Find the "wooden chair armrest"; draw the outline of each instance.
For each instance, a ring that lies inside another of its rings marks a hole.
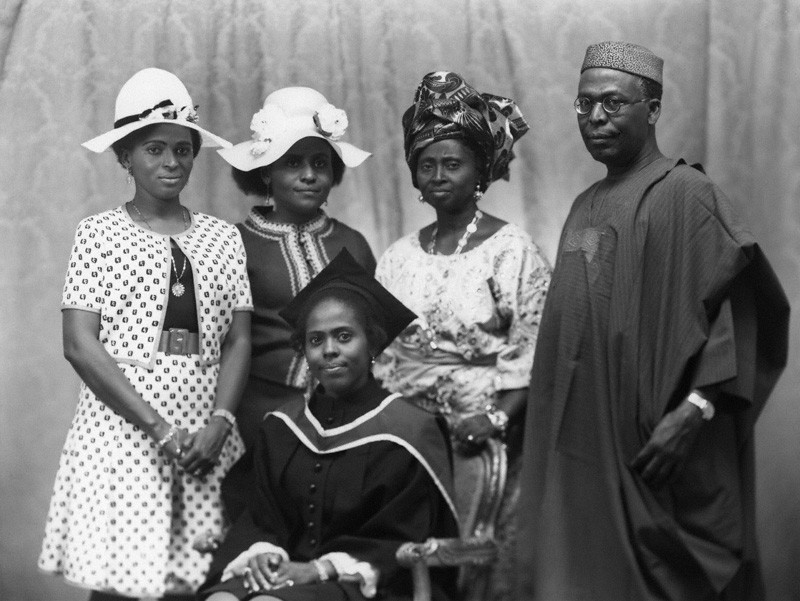
[[[469,458],[457,465],[454,477],[456,484],[456,501],[463,500],[458,509],[462,538],[430,538],[423,543],[404,542],[397,550],[396,557],[400,565],[411,569],[414,589],[413,601],[431,601],[430,567],[460,567],[457,586],[460,601],[483,601],[490,598],[492,564],[497,560],[498,550],[494,539],[495,525],[506,486],[507,466],[506,445],[498,440],[490,439],[479,456]],[[465,494],[459,496],[459,482]]]
[[[405,567],[412,567],[416,564],[421,562],[430,567],[473,565],[488,565],[494,562],[497,556],[497,548],[494,539],[474,537],[465,539],[453,538],[431,538],[423,543],[405,543],[398,548],[396,555],[398,562]]]
[[[466,539],[452,538],[431,538],[423,543],[404,543],[397,550],[396,557],[400,565],[411,569],[413,581],[413,601],[431,601],[431,588],[429,567],[456,566],[484,566],[492,564],[496,560],[497,552],[496,544],[492,538],[481,538],[475,537]]]

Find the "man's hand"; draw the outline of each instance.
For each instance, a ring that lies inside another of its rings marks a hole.
[[[656,426],[649,440],[635,458],[631,465],[651,488],[659,488],[676,479],[681,473],[686,459],[703,423],[702,414],[699,408],[685,399],[677,408],[666,414]]]

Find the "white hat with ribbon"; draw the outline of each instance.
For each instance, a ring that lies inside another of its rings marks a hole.
[[[253,133],[250,140],[216,151],[232,166],[242,171],[249,171],[271,164],[285,154],[294,143],[306,137],[317,137],[326,140],[348,168],[358,166],[372,154],[340,140],[349,125],[345,111],[330,104],[322,94],[308,87],[288,87],[277,90],[266,97],[262,108],[252,118],[250,128]]]
[[[177,76],[167,71],[156,68],[145,68],[132,76],[122,87],[116,98],[114,128],[82,144],[86,148],[94,152],[100,153],[110,148],[112,144],[133,132],[149,125],[164,123],[177,124],[197,131],[202,135],[203,145],[217,147],[230,147],[232,143],[196,125],[198,118],[196,109],[186,88]]]

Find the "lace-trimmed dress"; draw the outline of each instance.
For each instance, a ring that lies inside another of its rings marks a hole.
[[[194,212],[189,230],[169,237],[146,230],[131,220],[123,206],[85,219],[78,226],[65,284],[61,308],[92,311],[101,315],[99,339],[133,386],[167,421],[192,432],[206,426],[214,405],[222,342],[235,311],[251,311],[252,303],[241,236],[234,226],[210,216]],[[230,432],[219,458],[221,463],[202,480],[190,476],[169,459],[143,431],[106,406],[83,382],[77,407],[61,456],[38,565],[44,571],[58,573],[75,586],[133,597],[160,597],[167,593],[192,593],[204,579],[211,557],[191,549],[194,538],[208,530],[218,532],[224,528],[219,482],[244,450],[238,430]],[[200,354],[170,355],[157,350],[169,296],[171,240],[183,251],[192,269],[200,340]]]
[[[390,391],[400,393],[416,405],[443,415],[452,426],[462,418],[482,412],[488,403],[494,402],[499,391],[528,387],[539,323],[550,278],[550,265],[527,233],[513,224],[506,224],[476,248],[456,255],[430,255],[420,246],[418,233],[405,236],[388,248],[377,263],[376,278],[420,317],[405,329],[376,361],[374,373]],[[511,524],[518,494],[516,475],[519,465],[518,449],[509,448],[509,483],[500,518],[498,538],[502,548],[498,574],[493,578],[494,598],[513,598],[513,584]]]

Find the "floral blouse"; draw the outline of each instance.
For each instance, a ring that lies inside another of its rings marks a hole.
[[[374,373],[392,392],[399,392],[419,405],[446,415],[472,412],[494,400],[498,391],[528,387],[539,324],[550,277],[550,265],[527,233],[513,224],[507,224],[478,247],[456,255],[430,255],[420,247],[418,233],[406,236],[392,245],[379,260],[375,277],[419,316],[392,343],[376,363]]]
[[[219,362],[223,340],[228,331],[235,311],[252,311],[252,299],[246,269],[246,256],[239,231],[232,225],[215,217],[195,212],[191,213],[192,223],[187,231],[170,236],[150,231],[133,222],[124,206],[85,218],[78,226],[63,291],[61,309],[79,309],[99,313],[101,317],[99,339],[116,361],[153,368],[166,312],[171,264],[171,238],[187,257],[193,273],[199,330],[201,363],[207,365]]]

